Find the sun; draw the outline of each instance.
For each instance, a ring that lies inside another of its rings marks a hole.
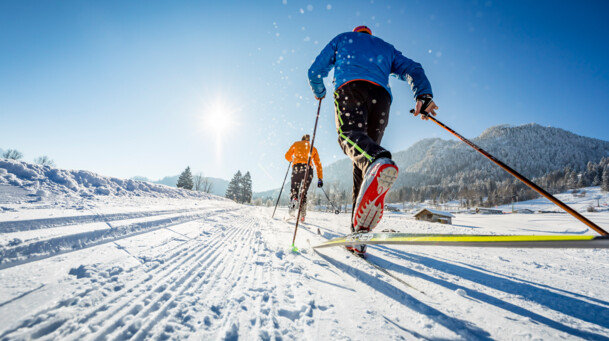
[[[205,117],[204,124],[207,130],[219,139],[225,136],[233,127],[233,121],[232,117],[234,109],[225,101],[221,99],[216,99],[205,111]]]

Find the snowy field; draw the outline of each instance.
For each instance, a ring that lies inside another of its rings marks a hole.
[[[314,251],[308,246],[345,233],[348,229],[349,215],[309,212],[306,223],[300,226],[296,241],[301,253],[290,252],[294,225],[281,219],[287,212],[280,208],[272,220],[272,208],[244,206],[214,196],[185,194],[178,190],[107,178],[88,173],[86,177],[65,171],[59,181],[39,166],[13,163],[0,165],[0,340],[144,340],[188,339],[199,340],[399,340],[404,339],[495,340],[609,340],[609,250],[498,249],[410,246],[369,246],[369,261],[388,270],[390,275],[337,247]],[[408,214],[388,214],[377,228],[416,233],[505,234],[594,234],[568,213],[484,215],[457,214],[451,226],[414,221]],[[591,187],[583,199],[566,193],[560,197],[605,229],[609,228],[609,212],[585,212],[588,206],[606,203],[608,196]],[[537,210],[554,209],[548,201],[538,200],[517,205]]]

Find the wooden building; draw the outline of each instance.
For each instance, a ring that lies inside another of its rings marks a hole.
[[[484,208],[478,207],[480,208],[476,208],[476,213],[479,214],[503,214],[503,211],[499,209],[488,208]]]
[[[437,222],[445,224],[452,224],[452,219],[454,216],[450,213],[426,208],[421,210],[414,214],[415,219],[424,221]]]

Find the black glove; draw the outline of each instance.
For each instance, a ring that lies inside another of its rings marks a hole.
[[[425,112],[426,113],[427,113],[426,109],[428,108],[430,104],[433,100],[433,98],[432,96],[428,94],[424,94],[417,97],[417,100],[420,100],[422,103],[421,109],[421,113]]]
[[[318,181],[317,187],[318,185],[318,189],[319,188],[323,187],[323,181],[324,180],[320,179]]]

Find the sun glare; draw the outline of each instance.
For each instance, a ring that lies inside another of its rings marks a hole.
[[[228,101],[224,100],[221,96],[216,96],[216,98],[207,105],[204,109],[202,117],[202,121],[205,132],[210,137],[215,140],[215,148],[218,155],[222,155],[223,144],[227,142],[230,134],[235,128],[234,114],[235,110]]]
[[[205,111],[205,124],[206,128],[209,132],[214,134],[219,140],[231,129],[232,121],[232,110],[228,104],[222,100],[218,99]]]

